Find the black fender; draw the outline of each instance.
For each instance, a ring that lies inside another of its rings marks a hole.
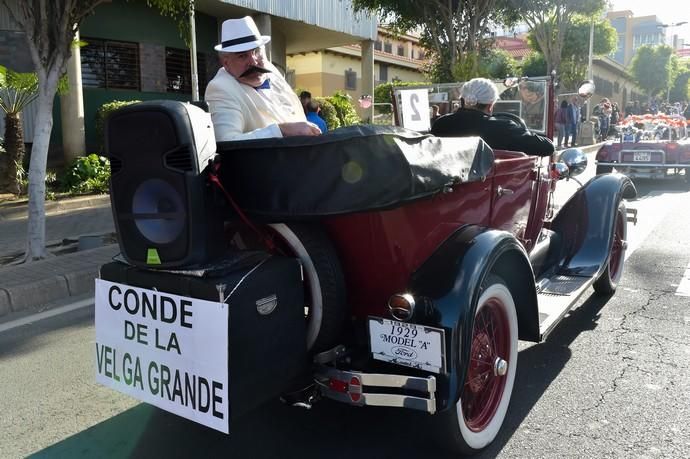
[[[581,187],[563,206],[551,223],[551,229],[560,235],[561,244],[554,259],[557,272],[565,275],[598,276],[605,268],[613,241],[613,231],[617,209],[622,199],[631,199],[637,196],[636,188],[627,176],[620,174],[602,174],[594,177]]]
[[[515,299],[520,339],[539,341],[539,326],[537,298],[533,271],[526,252],[521,244],[511,233],[473,225],[466,225],[449,237],[411,277],[409,290],[416,298],[420,298],[426,305],[428,319],[425,324],[443,328],[446,334],[446,353],[447,373],[438,375],[438,409],[443,410],[455,404],[460,396],[465,377],[471,344],[472,329],[478,300],[482,292],[481,287],[488,274],[493,273],[502,277],[507,283]]]

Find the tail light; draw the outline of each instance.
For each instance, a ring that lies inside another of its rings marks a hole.
[[[413,296],[407,293],[402,294],[395,294],[390,297],[388,301],[388,308],[391,315],[394,319],[405,322],[410,320],[414,314],[415,306],[415,301]]]
[[[684,145],[682,150],[679,154],[679,161],[687,163],[688,162],[690,162],[690,146],[686,145]]]

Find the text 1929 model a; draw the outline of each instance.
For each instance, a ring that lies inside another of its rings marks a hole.
[[[122,253],[120,259],[102,267],[96,295],[96,364],[98,381],[147,402],[227,433],[229,420],[278,395],[297,406],[308,406],[323,396],[356,406],[390,406],[428,412],[428,427],[448,449],[471,453],[482,449],[496,437],[506,415],[515,377],[518,339],[541,342],[589,287],[605,295],[615,290],[623,269],[627,218],[623,199],[635,196],[633,184],[623,175],[605,174],[588,181],[554,216],[550,197],[558,180],[580,173],[587,161],[579,150],[569,150],[560,162],[509,151],[493,151],[479,138],[436,138],[400,128],[363,126],[340,129],[319,137],[258,140],[216,144],[207,112],[189,104],[167,101],[136,104],[112,114],[107,124],[107,147],[112,166],[112,205]]]

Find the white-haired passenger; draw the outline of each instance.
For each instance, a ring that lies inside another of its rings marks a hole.
[[[498,89],[492,81],[484,78],[475,78],[465,83],[461,90],[461,107],[453,113],[444,116],[436,120],[431,129],[432,134],[441,137],[479,136],[490,146],[495,149],[518,151],[531,155],[550,156],[555,150],[552,141],[546,137],[533,133],[516,122],[507,118],[492,116],[494,105],[499,97]]]

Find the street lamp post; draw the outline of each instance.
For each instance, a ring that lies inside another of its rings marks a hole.
[[[666,24],[661,24],[659,27],[666,29],[668,29],[669,33],[671,37],[671,46],[674,50],[676,47],[676,38],[673,32],[674,32],[674,28],[677,27],[684,25],[688,23],[688,21],[681,21],[681,22]]]
[[[588,56],[588,72],[587,76],[590,81],[593,81],[593,52],[594,30],[594,18],[592,18],[590,25],[589,45]],[[588,100],[587,104],[586,117],[586,121],[590,121],[591,114],[592,112],[591,108],[591,104]]]
[[[668,29],[671,37],[671,47],[675,52],[676,46],[676,37],[673,32],[675,27],[679,27],[688,23],[688,21],[679,21],[681,22],[666,24],[662,24],[658,25],[659,28]],[[669,80],[667,88],[667,98],[666,102],[670,104],[670,97],[671,81]]]

